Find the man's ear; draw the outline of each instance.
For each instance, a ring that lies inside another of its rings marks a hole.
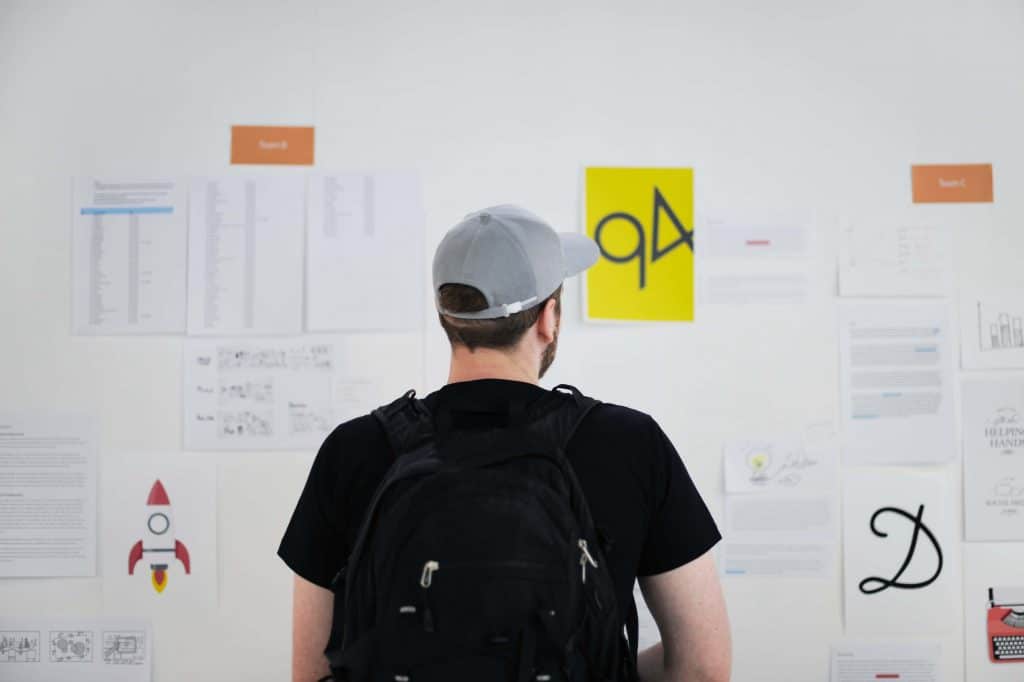
[[[557,300],[551,299],[543,303],[543,308],[537,320],[537,332],[542,342],[546,345],[552,343],[555,339],[558,323]]]

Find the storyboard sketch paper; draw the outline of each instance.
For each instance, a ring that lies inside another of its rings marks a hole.
[[[1024,677],[1024,658],[996,658],[998,643],[1001,655],[1003,637],[1024,637],[1024,629],[1019,618],[1010,616],[1013,610],[1024,612],[1024,575],[1021,570],[1024,560],[1024,545],[1016,543],[969,543],[964,545],[964,626],[966,681],[971,682],[1020,682]]]
[[[1024,289],[1005,289],[962,293],[960,299],[961,357],[963,369],[1024,369]]]
[[[77,178],[74,184],[72,231],[73,270],[73,330],[79,334],[157,333],[184,333],[186,324],[186,291],[187,223],[185,187],[174,179],[132,180]]]
[[[839,292],[841,296],[882,297],[886,296],[933,297],[949,295],[952,287],[952,232],[947,226],[926,226],[882,220],[878,221],[848,222],[841,231],[839,253]]]
[[[260,340],[243,339],[203,340],[194,339],[186,342],[184,362],[184,433],[186,450],[280,450],[317,448],[339,422],[369,411],[372,385],[369,377],[340,370],[339,346],[336,339],[305,337],[300,339]]]
[[[34,617],[18,618],[6,613],[0,617],[0,679],[21,682],[52,682],[56,680],[74,680],[78,682],[150,682],[152,668],[152,629],[148,622],[135,619],[95,618],[73,618],[61,617],[49,619]]]
[[[193,181],[190,193],[188,330],[191,335],[296,334],[303,330],[303,274],[304,266],[305,182],[301,176],[271,177],[273,176],[204,178]]]
[[[308,328],[312,331],[348,330],[405,330],[421,328],[424,320],[424,264],[422,259],[425,224],[419,179],[412,173],[348,174],[312,176],[309,189],[307,261]]]
[[[965,534],[967,541],[1024,541],[1024,381],[992,381],[970,380],[962,384]]]
[[[956,552],[951,505],[952,488],[945,472],[917,471],[901,468],[846,469],[844,476],[843,515],[845,616],[847,633],[858,635],[893,634],[915,635],[949,633],[962,616],[953,576]]]
[[[834,645],[831,649],[831,665],[830,682],[878,682],[882,680],[898,680],[902,682],[941,682],[940,661],[942,650],[939,643],[909,642],[853,642]]]
[[[718,304],[798,303],[806,301],[808,285],[808,258],[810,234],[804,225],[794,221],[768,222],[745,220],[733,216],[728,219],[709,220],[703,229],[701,259],[700,298],[703,303]]]
[[[955,457],[955,443],[952,368],[947,307],[942,303],[916,302],[912,303],[846,303],[840,305],[839,323],[844,461],[848,464],[916,464],[945,462]]]
[[[0,577],[94,576],[96,572],[96,424],[90,417],[42,412],[8,413],[0,413]]]
[[[102,476],[103,576],[104,601],[109,611],[158,614],[169,611],[195,612],[216,607],[218,580],[217,564],[216,505],[217,484],[215,463],[198,455],[131,453],[106,454]]]

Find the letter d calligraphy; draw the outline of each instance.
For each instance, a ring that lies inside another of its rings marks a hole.
[[[943,556],[941,548],[935,536],[923,522],[924,505],[920,505],[916,517],[903,510],[892,506],[879,509],[872,515],[870,522],[871,531],[877,536],[884,538],[889,535],[876,527],[876,522],[879,516],[885,513],[891,513],[901,516],[914,523],[914,529],[910,545],[905,559],[893,578],[887,580],[877,576],[864,579],[859,584],[860,591],[866,595],[875,594],[891,587],[902,589],[921,589],[931,584],[940,576],[943,566]],[[922,530],[932,543],[938,559],[938,564],[932,576],[927,580],[920,582],[900,582],[900,579],[910,564],[915,554],[919,536]]]

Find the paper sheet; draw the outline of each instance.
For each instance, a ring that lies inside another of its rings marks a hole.
[[[804,225],[796,221],[767,221],[732,217],[709,220],[703,230],[701,258],[700,301],[712,304],[800,303],[806,300],[808,291],[807,255],[809,250],[810,234]]]
[[[199,609],[216,609],[218,581],[217,561],[216,464],[204,457],[175,454],[126,453],[106,453],[102,474],[103,506],[103,595],[108,612],[158,614],[172,611],[194,616]]]
[[[897,222],[890,219],[848,223],[841,231],[839,258],[839,292],[841,296],[865,296],[872,297],[895,296],[947,296],[952,289],[952,231],[946,226],[915,225],[909,222]]]
[[[919,471],[890,467],[845,470],[843,503],[844,577],[846,632],[859,635],[894,634],[917,635],[947,633],[953,630],[962,617],[954,573],[957,551],[950,502],[953,492],[946,472]]]
[[[1005,289],[962,293],[960,300],[961,348],[962,365],[964,369],[979,369],[1024,368],[1024,290]]]
[[[908,642],[897,642],[845,643],[831,648],[831,669],[830,682],[878,682],[882,680],[898,680],[902,682],[941,682],[939,666],[942,651],[940,643]]]
[[[74,183],[72,251],[73,255],[73,330],[79,334],[151,333],[181,333],[185,331],[186,297],[187,218],[184,186],[174,179],[138,180],[79,178]]]
[[[968,541],[1024,541],[1024,382],[970,380],[963,383],[962,393],[964,457],[964,488],[965,536]]]
[[[78,682],[150,682],[152,666],[152,629],[147,621],[121,619],[13,617],[5,613],[0,619],[0,679],[21,682],[52,682],[56,680],[74,680]]]
[[[37,412],[27,413],[0,413],[0,577],[91,576],[96,575],[96,426],[92,419],[82,416]]]
[[[844,462],[848,464],[887,463],[940,463],[955,457],[952,367],[947,308],[940,302],[900,303],[841,304],[839,325],[844,443]]]
[[[724,448],[726,508],[721,570],[726,576],[781,576],[822,577],[831,574],[838,533],[837,495],[838,489],[838,457],[834,448],[809,449],[799,438],[737,440],[727,443]]]
[[[308,328],[312,331],[348,330],[404,330],[421,328],[424,320],[424,274],[423,246],[425,229],[420,184],[415,175],[398,173],[360,174],[313,175],[309,187],[309,230],[307,244]]]
[[[340,421],[367,412],[371,406],[367,397],[372,384],[369,378],[340,371],[338,343],[331,339],[306,337],[302,339],[263,340],[228,339],[215,341],[191,340],[186,343],[184,362],[184,432],[186,450],[260,450],[317,448]]]
[[[301,176],[269,177],[229,177],[196,179],[190,189],[188,330],[190,334],[285,334],[302,332],[303,322],[303,283],[305,204],[305,182]]]

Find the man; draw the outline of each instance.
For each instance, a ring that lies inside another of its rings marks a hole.
[[[613,549],[606,558],[631,648],[637,643],[637,617],[632,588],[637,578],[663,640],[638,655],[639,678],[645,682],[677,680],[716,682],[729,679],[731,644],[725,606],[710,550],[721,536],[672,444],[650,416],[621,406],[603,402],[585,417],[567,445],[566,454],[579,481],[597,527],[610,539]],[[435,254],[433,276],[439,318],[452,346],[449,383],[423,400],[433,414],[441,404],[526,405],[551,394],[537,385],[555,358],[560,320],[561,281],[595,264],[599,254],[595,243],[581,234],[559,234],[530,212],[511,206],[499,206],[472,214],[446,234]],[[324,652],[329,639],[337,643],[342,615],[335,611],[331,583],[349,554],[373,493],[395,458],[380,424],[368,415],[340,425],[323,443],[280,547],[279,555],[294,571],[293,682],[312,682],[330,674]]]

